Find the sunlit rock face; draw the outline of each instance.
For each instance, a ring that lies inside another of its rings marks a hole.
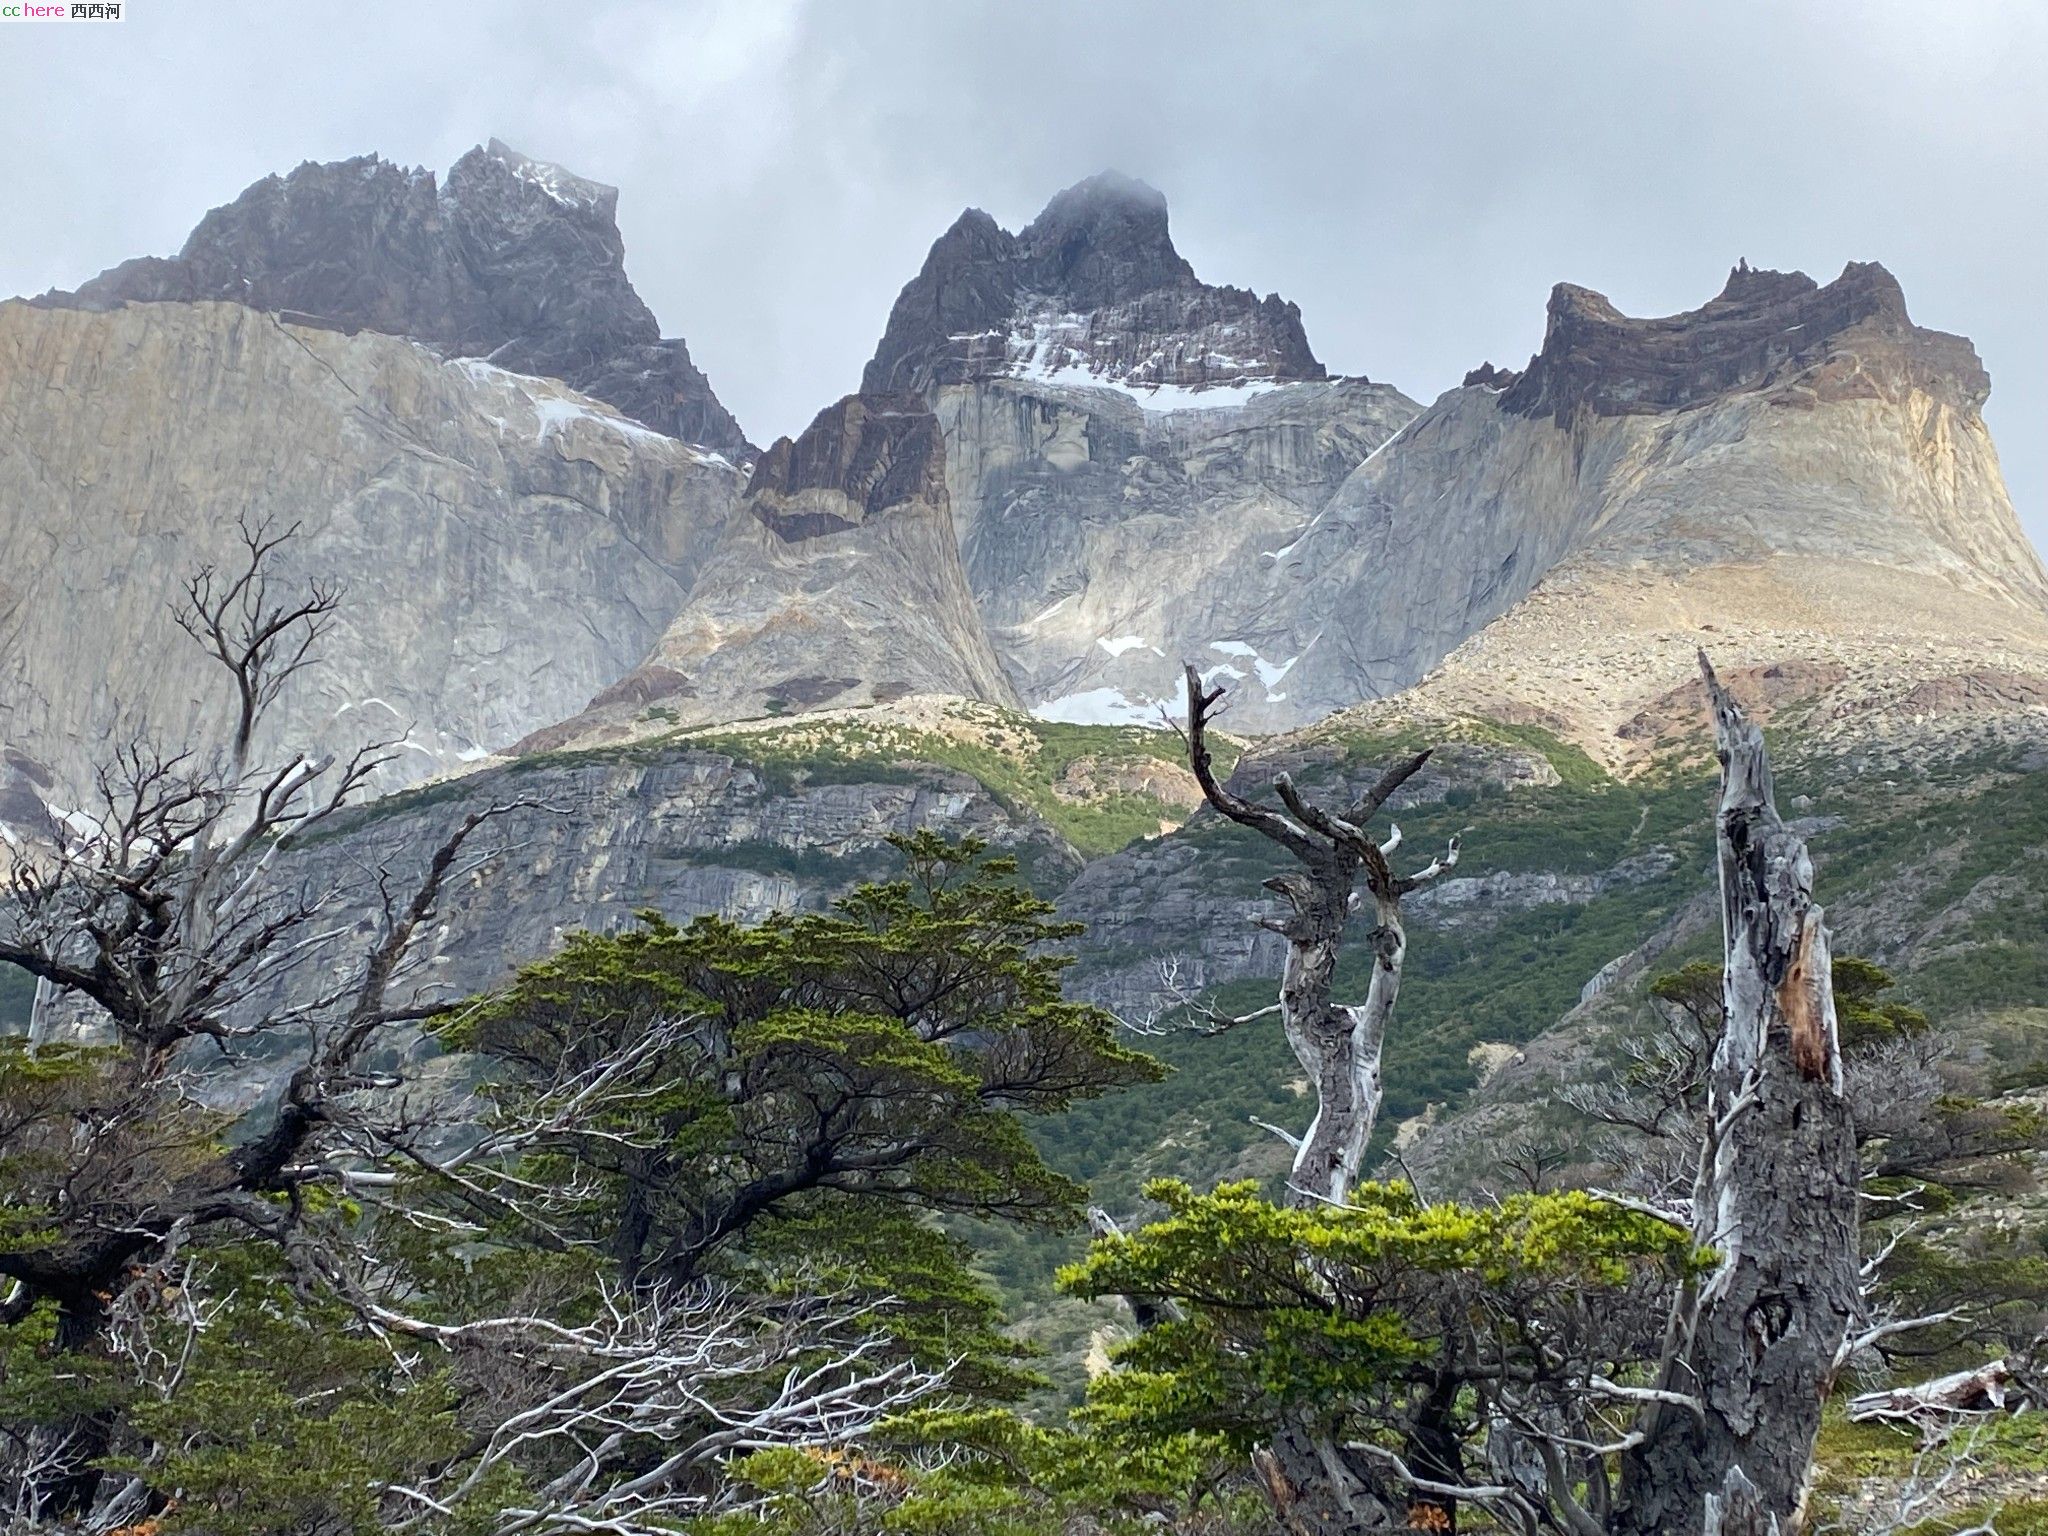
[[[1912,325],[1892,278],[1876,265],[1853,265],[1835,283],[1737,268],[1723,294],[1696,312],[1657,320],[1629,320],[1583,289],[1559,288],[1544,349],[1519,375],[1488,369],[1438,400],[1363,464],[1286,545],[1265,557],[1258,588],[1265,625],[1245,637],[1268,660],[1291,658],[1285,709],[1247,697],[1239,724],[1256,729],[1286,728],[1417,683],[1454,649],[1566,568],[1580,588],[1650,574],[1682,586],[1713,571],[1787,559],[1886,572],[1902,587],[1933,583],[2012,609],[2019,624],[2048,604],[2048,580],[2018,526],[1980,410],[1989,383],[1968,341]]]
[[[183,583],[204,565],[235,569],[241,520],[297,532],[282,547],[274,578],[288,587],[314,579],[339,591],[339,604],[314,666],[285,694],[258,749],[270,754],[388,738],[399,744],[379,782],[387,786],[460,768],[575,710],[642,659],[684,599],[738,495],[740,474],[722,458],[651,430],[553,380],[525,377],[368,330],[349,335],[234,303],[135,304],[109,312],[0,303],[0,746],[39,797],[77,807],[88,770],[122,734],[145,730],[170,746],[214,741],[228,704],[223,680],[172,620]]]
[[[494,139],[457,160],[442,185],[428,170],[403,168],[373,155],[268,176],[201,220],[175,259],[145,257],[119,265],[71,293],[51,292],[38,305],[106,309],[128,302],[223,300],[339,327],[410,336],[452,356],[478,356],[513,372],[557,377],[651,428],[744,462],[754,451],[678,338],[666,338],[625,275],[623,242],[615,221],[617,191],[524,155]]]

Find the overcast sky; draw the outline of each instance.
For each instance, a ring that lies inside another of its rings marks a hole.
[[[630,276],[757,442],[792,431],[857,380],[893,298],[939,232],[970,203],[1016,229],[1059,187],[1113,165],[1166,192],[1177,244],[1204,279],[1279,292],[1300,304],[1313,346],[1331,369],[1386,379],[1425,402],[1483,359],[1518,365],[1539,343],[1548,288],[1561,279],[1596,287],[1632,314],[1688,309],[1716,292],[1735,259],[1832,278],[1849,259],[1880,259],[1899,276],[1918,322],[1972,336],[1995,381],[1989,412],[2013,493],[2038,548],[2048,535],[2048,4],[1976,0],[1545,4],[1059,0],[493,0],[488,4],[314,0],[132,0],[122,25],[0,25],[0,295],[71,285],[132,254],[173,252],[201,213],[269,171],[371,151],[439,171],[488,135],[618,187]]]

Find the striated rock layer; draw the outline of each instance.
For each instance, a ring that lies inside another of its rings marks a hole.
[[[327,164],[305,163],[288,175],[266,177],[200,221],[175,259],[144,257],[109,270],[72,293],[53,291],[33,301],[47,307],[107,309],[129,302],[228,300],[312,322],[413,337],[454,356],[479,356],[514,372],[560,378],[651,428],[744,462],[755,452],[678,337],[666,339],[624,273],[623,243],[615,221],[617,191],[528,157],[494,139],[457,160],[442,186],[428,170],[402,168],[372,155]]]
[[[449,362],[403,338],[306,327],[240,304],[148,304],[101,313],[0,303],[0,703],[0,743],[43,796],[73,806],[109,737],[143,723],[164,743],[203,743],[224,717],[225,689],[171,616],[182,585],[203,563],[232,564],[242,517],[301,530],[286,548],[284,579],[314,577],[341,587],[343,603],[316,668],[286,695],[263,750],[403,738],[387,785],[455,769],[570,712],[644,656],[687,593],[738,492],[732,466],[546,380],[522,377],[473,361]]]

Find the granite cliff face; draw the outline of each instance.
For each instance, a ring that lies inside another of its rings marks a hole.
[[[354,914],[368,922],[376,910],[376,869],[412,870],[469,811],[514,800],[523,804],[495,823],[487,848],[511,851],[465,879],[437,908],[438,924],[401,985],[409,998],[458,996],[501,983],[519,963],[554,951],[566,931],[628,927],[637,911],[652,908],[678,918],[710,912],[751,923],[775,911],[818,910],[858,880],[883,877],[900,866],[886,838],[928,828],[952,838],[979,837],[1056,877],[1079,862],[1058,836],[1029,813],[1012,811],[968,775],[928,766],[911,775],[879,764],[874,773],[843,772],[821,783],[779,781],[740,757],[684,744],[524,759],[375,803],[346,817],[288,858],[282,877],[338,892],[336,931]]]
[[[962,559],[980,611],[1021,695],[1044,717],[1087,723],[1159,723],[1161,704],[1172,707],[1183,658],[1229,668],[1284,697],[1287,651],[1259,653],[1250,642],[1268,623],[1256,550],[1281,545],[1320,511],[1353,468],[1414,415],[1415,405],[1387,386],[1350,378],[1267,388],[1209,405],[1156,412],[1121,391],[999,379],[937,388],[933,405],[946,430],[949,478]]]
[[[299,325],[254,307],[219,303],[149,303],[104,313],[0,303],[0,746],[33,793],[72,806],[110,736],[144,722],[163,742],[206,742],[227,703],[214,673],[171,618],[182,583],[204,563],[232,564],[239,517],[300,529],[284,550],[286,581],[313,576],[340,586],[344,599],[318,666],[286,695],[263,749],[348,745],[367,738],[404,738],[386,785],[459,768],[572,711],[643,658],[689,590],[738,492],[733,467],[546,379],[524,377],[472,360],[448,361],[404,338]]]
[[[2048,577],[2018,528],[1979,409],[1989,384],[1967,341],[1912,326],[1890,275],[1859,264],[1833,284],[1738,267],[1721,297],[1685,316],[1633,322],[1582,289],[1559,288],[1543,352],[1519,375],[1488,368],[1437,401],[1358,467],[1323,509],[1279,548],[1241,550],[1248,654],[1213,648],[1204,671],[1231,688],[1234,729],[1295,728],[1248,753],[1237,777],[1252,788],[1286,768],[1302,783],[1350,784],[1401,743],[1462,742],[1452,762],[1417,781],[1417,795],[1566,796],[1542,752],[1622,787],[1700,746],[1696,653],[1703,644],[1753,705],[1841,775],[1898,773],[1902,765],[1968,761],[1990,783],[2048,743]],[[1200,814],[1183,830],[1091,864],[1062,900],[1102,943],[1075,981],[1086,994],[1141,1014],[1162,996],[1161,961],[1178,964],[1180,985],[1218,985],[1273,972],[1278,955],[1249,923],[1265,898],[1222,854],[1214,821]],[[1469,888],[1478,919],[1498,926],[1533,908],[1587,909],[1669,872],[1640,858],[1675,845],[1643,839],[1574,864],[1572,849],[1490,870],[1481,830],[1468,843],[1470,873],[1432,890],[1417,912],[1432,928]]]
[[[462,156],[440,186],[430,171],[403,168],[372,156],[325,164],[305,163],[286,176],[268,176],[201,220],[176,258],[143,257],[112,269],[73,292],[50,292],[33,301],[42,306],[106,309],[130,302],[225,300],[336,327],[413,337],[451,356],[480,357],[513,372],[559,378],[650,428],[745,462],[754,451],[678,338],[666,338],[626,277],[614,190],[535,160],[495,140]]]
[[[581,717],[533,738],[530,748],[630,731],[635,721],[696,724],[900,699],[916,692],[1016,703],[983,629],[961,567],[948,500],[944,442],[937,421],[918,396],[856,395],[825,409],[797,439],[781,439],[760,459],[736,512],[683,607],[642,666],[597,697]]]

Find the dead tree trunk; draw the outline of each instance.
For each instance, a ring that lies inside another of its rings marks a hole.
[[[1307,803],[1284,773],[1273,785],[1285,811],[1240,797],[1216,780],[1206,737],[1210,714],[1224,690],[1206,690],[1194,666],[1186,669],[1190,763],[1208,803],[1222,815],[1267,837],[1294,855],[1302,868],[1264,882],[1289,905],[1288,916],[1260,921],[1288,942],[1277,1008],[1286,1037],[1316,1093],[1316,1114],[1298,1143],[1288,1188],[1289,1203],[1304,1206],[1345,1200],[1360,1171],[1381,1101],[1380,1059],[1387,1025],[1396,1004],[1406,947],[1399,900],[1458,862],[1456,838],[1443,856],[1410,876],[1396,876],[1387,861],[1401,839],[1397,828],[1383,844],[1364,830],[1371,817],[1431,756],[1425,751],[1395,765],[1339,815]],[[1349,1005],[1333,1002],[1333,985],[1347,921],[1362,903],[1356,887],[1362,874],[1376,921],[1369,938],[1375,961],[1364,1003]]]
[[[1277,1007],[1284,1032],[1316,1094],[1316,1114],[1297,1146],[1286,1198],[1297,1207],[1345,1202],[1361,1170],[1381,1102],[1381,1051],[1397,999],[1406,949],[1400,898],[1457,863],[1458,844],[1414,875],[1396,876],[1387,861],[1401,839],[1397,828],[1381,843],[1364,830],[1372,817],[1429,759],[1426,751],[1395,765],[1339,815],[1309,804],[1284,774],[1273,784],[1282,808],[1256,803],[1223,787],[1214,773],[1205,730],[1223,689],[1206,689],[1195,667],[1186,668],[1189,761],[1209,804],[1227,818],[1262,834],[1291,853],[1301,867],[1264,883],[1288,904],[1287,915],[1263,922],[1289,944]],[[1407,1526],[1407,1501],[1383,1468],[1343,1449],[1337,1426],[1303,1421],[1287,1425],[1256,1459],[1257,1471],[1284,1528],[1298,1536],[1331,1536]],[[1347,921],[1362,902],[1356,888],[1362,876],[1375,921],[1369,937],[1374,964],[1363,1003],[1341,1005],[1332,994]]]
[[[1823,911],[1812,902],[1812,868],[1802,839],[1778,819],[1763,737],[1726,692],[1702,656],[1723,775],[1716,831],[1724,924],[1725,1026],[1712,1067],[1707,1140],[1695,1193],[1695,1238],[1719,1256],[1711,1273],[1683,1293],[1674,1311],[1661,1386],[1693,1401],[1654,1404],[1638,1425],[1643,1441],[1624,1456],[1620,1502],[1611,1526],[1620,1536],[1785,1536],[1801,1527],[1821,1407],[1858,1302],[1858,1168],[1851,1112],[1844,1096]]]

